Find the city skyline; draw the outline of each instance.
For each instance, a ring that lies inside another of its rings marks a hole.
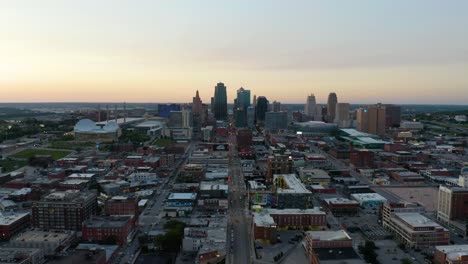
[[[294,4],[278,1],[222,3],[216,1],[176,3],[158,3],[151,1],[141,1],[137,4],[132,1],[82,1],[71,3],[52,1],[17,1],[0,4],[0,78],[1,102],[190,102],[194,91],[199,90],[202,101],[209,102],[213,94],[213,86],[219,82],[226,83],[228,102],[232,104],[238,88],[243,87],[255,94],[285,103],[303,103],[308,94],[315,93],[318,103],[325,104],[329,92],[336,92],[343,101],[353,103],[444,104],[466,104],[468,85],[468,30],[465,26],[468,22],[465,12],[468,2],[410,1],[344,3],[336,1],[299,1]]]

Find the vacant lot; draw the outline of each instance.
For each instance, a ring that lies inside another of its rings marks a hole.
[[[16,170],[27,165],[27,161],[25,160],[16,160],[6,159],[4,160],[0,160],[0,167],[2,167],[2,171],[5,172],[9,172],[15,170]]]
[[[30,158],[35,156],[36,155],[51,155],[52,159],[57,160],[66,156],[71,152],[68,151],[54,150],[34,149],[27,149],[12,155],[12,157],[17,158],[30,159]]]
[[[152,145],[155,145],[161,147],[166,147],[166,146],[174,144],[174,143],[175,142],[170,139],[158,139],[154,141],[153,141]]]

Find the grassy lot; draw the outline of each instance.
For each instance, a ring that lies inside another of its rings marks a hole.
[[[53,150],[32,149],[31,149],[27,149],[12,155],[12,157],[19,158],[23,158],[27,160],[32,157],[36,155],[51,155],[54,160],[57,160],[66,156],[70,153],[69,151]]]
[[[0,167],[4,168],[3,169],[3,172],[9,172],[18,169],[27,165],[27,161],[25,160],[14,160],[7,159],[3,160],[0,160]]]
[[[162,139],[158,139],[152,142],[152,145],[155,145],[160,147],[164,147],[174,144],[175,142],[170,139],[164,139],[160,138]]]
[[[93,147],[95,147],[95,143],[91,142],[84,142],[66,141],[54,141],[50,143],[50,148],[59,149],[74,149],[72,150],[83,149]]]

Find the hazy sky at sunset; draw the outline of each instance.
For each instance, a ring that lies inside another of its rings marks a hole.
[[[324,102],[329,92],[337,92],[339,101],[355,103],[439,103],[468,104],[468,1],[397,0],[387,1],[364,0],[358,1],[326,0],[322,1],[246,0],[229,1],[209,0],[198,1],[72,0],[0,1],[0,102],[111,101],[144,102],[190,102],[197,88],[203,100],[208,103],[217,82],[222,81],[228,86],[228,101],[233,101],[235,90],[242,86],[251,90],[253,94],[267,96],[270,101],[278,100],[284,103],[304,103],[307,94],[315,93],[319,102]]]

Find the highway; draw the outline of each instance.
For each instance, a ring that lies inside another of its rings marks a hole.
[[[252,263],[251,249],[252,243],[250,233],[250,221],[248,215],[246,196],[246,189],[237,150],[237,144],[235,135],[230,135],[230,152],[229,173],[230,177],[229,188],[229,197],[230,205],[228,214],[229,216],[228,232],[227,237],[227,252],[226,263]]]

